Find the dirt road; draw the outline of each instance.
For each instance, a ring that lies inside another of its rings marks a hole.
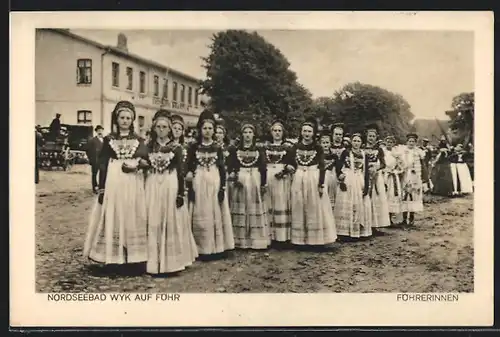
[[[416,227],[410,230],[394,229],[384,229],[384,234],[366,241],[350,243],[338,243],[338,248],[328,252],[318,252],[270,249],[266,252],[234,251],[225,259],[206,262],[197,262],[188,269],[174,276],[154,277],[142,274],[140,265],[133,271],[112,272],[90,262],[81,256],[87,225],[87,218],[94,197],[90,190],[89,166],[74,166],[71,171],[42,171],[39,185],[36,189],[36,288],[38,292],[184,292],[196,293],[217,292],[300,292],[345,292],[356,293],[379,292],[473,292],[473,197],[453,198],[428,197],[424,213],[416,215]]]

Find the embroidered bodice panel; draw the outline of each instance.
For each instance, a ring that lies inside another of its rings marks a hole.
[[[225,162],[226,162],[228,157],[229,157],[230,153],[230,152],[227,146],[221,146],[223,157]]]
[[[319,151],[322,151],[321,147],[317,146],[314,144],[308,144],[306,145],[301,142],[299,142],[296,147],[295,154],[295,160],[297,165],[304,166],[311,166],[319,164]]]
[[[364,164],[365,166],[363,152],[355,153],[357,152],[350,151],[346,157],[344,161],[344,166],[348,169],[353,169],[356,171],[360,171],[358,170],[364,171]],[[351,164],[351,160],[352,158],[352,162]],[[354,165],[354,167],[350,166]]]
[[[268,164],[279,164],[283,163],[284,160],[290,147],[282,144],[278,145],[273,144],[269,144],[266,148],[265,150],[266,160]]]
[[[367,147],[363,149],[367,158],[368,162],[377,162],[379,159],[379,148],[377,147]]]
[[[187,161],[188,150],[187,146],[179,145],[180,146],[181,146],[182,163],[186,163]]]
[[[328,150],[330,151],[326,152],[324,157],[325,159],[325,165],[326,169],[330,170],[334,168],[337,164],[338,160],[339,160],[342,153],[345,149],[342,145],[334,145]]]
[[[197,164],[203,167],[208,168],[213,166],[217,164],[218,154],[218,147],[212,144],[208,145],[199,144],[195,152],[195,155]]]
[[[334,166],[336,162],[336,158],[335,157],[331,151],[329,151],[324,154],[325,169],[326,168],[327,170],[331,170]]]
[[[110,159],[127,160],[134,159],[132,160],[143,159],[147,159],[148,155],[148,150],[143,141],[139,137],[138,135],[131,133],[125,136],[118,135],[117,133],[111,133],[104,138],[99,160],[100,161],[99,184],[99,188],[104,189],[106,184],[108,163]]]
[[[136,138],[129,138],[131,137],[124,138],[109,136],[109,145],[114,155],[117,159],[129,159],[133,158],[137,150],[140,145],[140,141]]]
[[[254,167],[258,166],[260,155],[259,151],[255,147],[251,147],[249,148],[236,150],[236,156],[239,163],[242,167]]]
[[[339,159],[342,153],[345,149],[342,145],[333,145],[331,148],[331,152],[337,160]]]
[[[229,146],[222,142],[216,142],[217,145],[221,148],[224,161],[225,162],[226,162],[230,154]]]
[[[175,153],[171,151],[167,152],[151,152],[148,156],[151,167],[153,172],[162,173],[167,170],[168,170],[172,169],[174,165],[173,166],[175,155]]]
[[[176,160],[175,162],[176,151],[179,146],[171,142],[163,145],[156,143],[148,154],[148,158],[151,166],[151,171],[157,173],[163,173],[164,171],[173,169],[175,166]]]

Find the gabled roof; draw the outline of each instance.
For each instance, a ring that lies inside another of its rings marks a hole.
[[[73,33],[68,30],[70,29],[57,29],[51,28],[49,29],[39,29],[42,30],[46,30],[54,32],[71,38],[94,46],[100,49],[105,50],[116,55],[136,61],[136,62],[151,66],[178,76],[192,81],[198,82],[201,80],[192,76],[171,68],[159,63],[149,59],[144,58],[140,56],[123,50],[116,47],[102,44],[98,42],[81,36]]]

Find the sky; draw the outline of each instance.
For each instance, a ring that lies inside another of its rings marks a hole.
[[[381,87],[402,95],[409,103],[416,118],[430,118],[447,119],[444,111],[450,109],[452,98],[460,93],[474,91],[474,41],[472,32],[448,31],[329,30],[303,30],[299,31],[285,30],[256,31],[281,51],[290,63],[290,69],[297,74],[299,82],[311,91],[313,97],[330,96],[345,84],[356,81]],[[209,55],[210,37],[217,31],[198,30],[70,30],[77,34],[108,45],[116,45],[118,33],[123,32],[127,37],[129,51],[133,53],[158,62],[203,80],[206,75],[201,58]]]

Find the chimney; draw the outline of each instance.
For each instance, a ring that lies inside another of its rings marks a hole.
[[[127,38],[125,34],[121,33],[118,36],[117,44],[117,48],[118,48],[126,52],[128,52],[127,42]]]

